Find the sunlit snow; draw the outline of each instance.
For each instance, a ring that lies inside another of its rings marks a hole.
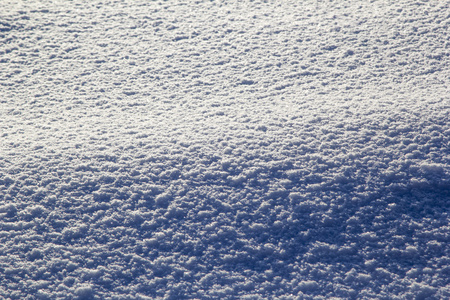
[[[141,0],[95,1],[4,1],[0,2],[0,299],[450,299],[450,92],[450,2],[437,0],[359,1],[355,0],[257,1],[145,1]]]

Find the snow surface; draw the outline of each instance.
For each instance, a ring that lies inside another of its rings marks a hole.
[[[434,0],[312,1],[80,1],[1,1],[0,16],[0,297],[7,299],[379,299],[450,299],[450,230],[449,223],[450,179],[450,42],[449,38],[450,2]]]

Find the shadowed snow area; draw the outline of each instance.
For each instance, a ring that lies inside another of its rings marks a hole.
[[[36,1],[2,1],[0,13],[0,299],[442,299],[450,299],[450,99],[449,2],[435,0],[351,1]]]

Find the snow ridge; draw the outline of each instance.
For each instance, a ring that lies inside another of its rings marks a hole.
[[[0,297],[7,299],[367,299],[449,299],[449,267],[450,135],[448,3],[444,1],[301,1],[152,1],[75,1],[70,2],[34,1],[8,3],[0,15]]]

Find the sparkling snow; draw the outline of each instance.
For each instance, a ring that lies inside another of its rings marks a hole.
[[[0,299],[423,299],[450,299],[450,92],[450,2],[437,0],[359,1],[354,0],[258,1],[145,1],[141,0],[101,1],[2,1],[0,12]]]

